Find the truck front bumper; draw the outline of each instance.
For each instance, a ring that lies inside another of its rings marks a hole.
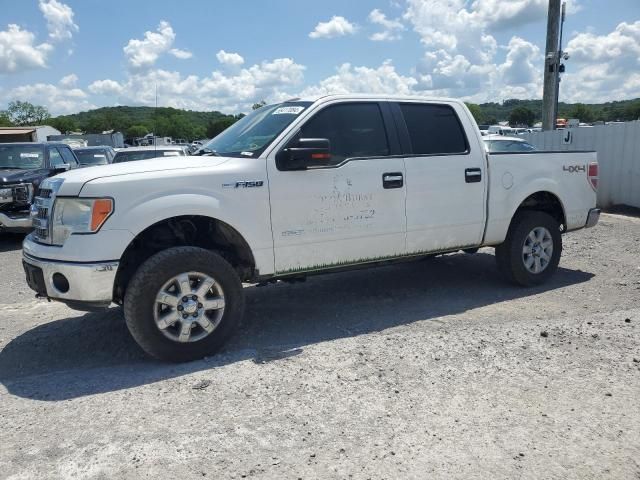
[[[0,212],[0,230],[6,231],[17,232],[24,232],[28,231],[32,229],[32,221],[29,213],[18,213],[10,215]]]
[[[40,296],[55,300],[61,301],[78,310],[92,310],[109,306],[112,302],[114,282],[118,267],[118,262],[87,263],[66,262],[36,258],[23,252],[23,265],[29,287]]]
[[[590,228],[595,226],[598,222],[600,217],[601,211],[601,209],[595,208],[591,209],[590,208],[585,226],[585,228]]]

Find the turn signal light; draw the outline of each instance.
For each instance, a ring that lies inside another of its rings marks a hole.
[[[107,219],[111,214],[113,210],[113,201],[110,199],[98,199],[94,201],[92,212],[91,221],[91,231],[97,231]]]

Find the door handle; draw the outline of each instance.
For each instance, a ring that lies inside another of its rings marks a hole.
[[[390,172],[388,173],[384,173],[382,177],[383,189],[403,188],[403,174],[400,172]]]
[[[477,183],[481,181],[482,177],[481,169],[479,168],[468,168],[466,169],[465,170],[465,182],[468,183]]]

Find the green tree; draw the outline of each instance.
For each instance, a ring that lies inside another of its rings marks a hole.
[[[129,138],[133,138],[142,137],[148,133],[149,133],[148,129],[146,126],[142,125],[131,125],[126,131],[126,136]]]
[[[640,100],[636,100],[625,107],[623,114],[623,119],[628,121],[635,120],[640,120]]]
[[[472,114],[475,120],[478,124],[482,124],[484,121],[484,115],[480,106],[476,104],[470,103],[465,102],[467,106]]]
[[[65,134],[69,132],[78,130],[78,124],[72,119],[68,117],[64,116],[60,116],[58,117],[52,118],[48,121],[49,125],[58,130],[62,133]]]
[[[232,117],[226,117],[209,123],[207,127],[206,133],[208,138],[213,138],[225,130],[236,122],[236,118]]]
[[[21,126],[29,126],[40,125],[46,122],[51,117],[46,107],[34,105],[28,102],[14,101],[9,103],[7,112],[10,120],[14,125]]]
[[[509,124],[515,126],[517,125],[532,126],[535,121],[535,113],[527,107],[519,106],[512,110],[509,116]]]
[[[571,108],[568,113],[568,117],[572,119],[577,119],[582,122],[590,123],[594,121],[596,116],[594,111],[592,107],[579,103]]]
[[[13,124],[10,119],[8,113],[5,111],[0,111],[0,127],[9,127],[13,126]]]
[[[266,105],[267,104],[265,100],[261,100],[260,102],[253,104],[252,109],[252,110],[256,110]]]

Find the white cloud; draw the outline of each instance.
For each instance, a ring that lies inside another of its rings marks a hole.
[[[58,115],[96,108],[96,106],[87,99],[87,95],[82,89],[76,88],[70,88],[62,85],[64,77],[58,85],[39,83],[20,86],[7,91],[0,95],[0,102],[5,103],[15,100],[27,101],[39,105],[45,105],[52,115]]]
[[[175,48],[169,50],[169,53],[175,57],[179,59],[187,59],[192,58],[193,54],[189,51]]]
[[[170,50],[175,39],[175,34],[170,24],[166,21],[161,21],[156,32],[147,31],[144,35],[144,39],[131,39],[123,49],[130,67],[137,69],[149,68],[156,62],[160,55],[165,53]]]
[[[60,87],[69,88],[75,87],[75,84],[76,86],[78,80],[78,76],[75,74],[69,74],[61,79],[59,82]]]
[[[91,93],[101,95],[120,95],[123,91],[123,89],[119,83],[113,80],[109,79],[95,81],[89,85],[88,89]]]
[[[414,77],[400,75],[388,59],[379,68],[372,68],[361,66],[353,66],[348,63],[342,64],[337,70],[336,74],[323,80],[316,85],[305,88],[300,95],[304,97],[331,94],[358,93],[400,94],[407,95],[414,93],[413,89],[418,83]]]
[[[327,22],[319,22],[311,33],[309,33],[309,37],[314,39],[325,38],[333,38],[348,35],[352,35],[357,31],[357,26],[349,22],[348,20],[341,16],[334,16]]]
[[[225,65],[234,66],[238,66],[243,65],[245,61],[243,57],[237,53],[227,52],[224,50],[220,50],[216,55],[216,57],[221,64]]]
[[[640,20],[633,23],[621,22],[611,33],[604,35],[597,35],[591,32],[577,34],[569,41],[565,49],[571,55],[567,65],[567,74],[563,76],[560,93],[561,97],[573,101],[588,102],[596,100],[603,101],[640,97]]]
[[[35,68],[43,68],[47,66],[47,58],[53,48],[50,44],[44,43],[37,45],[34,44],[35,36],[31,31],[23,30],[17,25],[13,24],[9,24],[8,29],[4,31],[0,31],[0,74],[5,73],[13,73]]]
[[[39,8],[43,14],[47,23],[50,38],[55,41],[59,41],[68,40],[72,38],[74,32],[78,32],[78,27],[73,21],[74,14],[73,10],[67,5],[56,0],[39,0]]]
[[[180,73],[158,69],[132,73],[124,82],[118,82],[111,80],[99,80],[89,85],[89,92],[115,97],[115,104],[153,105],[155,101],[155,91],[157,84],[159,104],[166,106],[196,110],[218,110],[233,113],[249,110],[252,104],[264,99],[269,100],[281,98],[285,92],[302,84],[305,67],[288,58],[280,58],[254,65],[229,75],[217,70],[207,77],[192,75],[185,76]]]
[[[382,27],[382,31],[372,34],[369,38],[374,41],[390,41],[402,39],[400,32],[406,29],[402,21],[388,19],[385,14],[378,9],[374,9],[368,16],[369,21],[374,24]]]

